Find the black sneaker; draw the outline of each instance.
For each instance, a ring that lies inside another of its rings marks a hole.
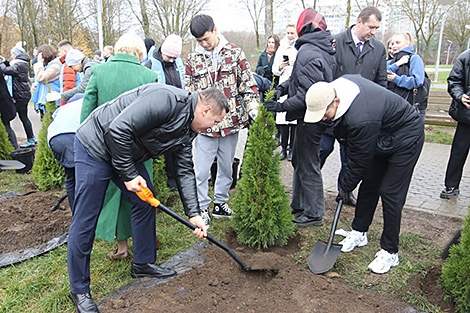
[[[459,190],[458,187],[447,187],[441,192],[440,197],[441,198],[446,199],[450,199],[459,194]]]
[[[292,221],[299,226],[322,226],[323,224],[323,222],[322,217],[308,217],[304,215],[299,215],[301,216],[294,217],[294,218]]]
[[[225,203],[214,203],[214,206],[212,214],[214,218],[231,218],[232,212],[227,203],[223,202]]]

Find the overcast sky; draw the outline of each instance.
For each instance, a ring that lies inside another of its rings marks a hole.
[[[210,15],[214,19],[215,25],[220,32],[227,31],[253,31],[253,25],[251,19],[247,10],[243,8],[241,4],[237,1],[217,0],[211,0],[206,10],[204,10],[204,13]]]

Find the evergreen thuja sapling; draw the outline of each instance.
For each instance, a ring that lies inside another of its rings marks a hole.
[[[55,102],[46,102],[46,114],[43,116],[41,129],[38,138],[38,142],[36,154],[32,169],[33,180],[40,190],[49,190],[55,188],[62,187],[64,182],[65,174],[63,169],[54,156],[47,142],[47,129],[52,120],[52,114],[57,107]]]
[[[165,160],[163,155],[158,158],[153,160],[153,186],[156,192],[155,197],[157,197],[162,203],[166,203],[169,197],[170,193],[169,188],[167,184],[167,176],[165,170]]]
[[[10,152],[14,151],[14,148],[10,142],[8,138],[8,135],[6,131],[5,127],[3,123],[0,123],[0,159],[5,160],[9,160],[11,159]]]
[[[273,115],[260,104],[258,118],[250,125],[248,140],[243,159],[242,176],[237,185],[237,190],[233,204],[233,211],[232,226],[236,232],[238,241],[251,247],[264,248],[271,246],[282,246],[287,244],[289,238],[294,234],[295,226],[292,222],[293,217],[290,211],[289,200],[280,179],[280,162],[279,153],[274,154],[276,143],[274,136],[276,130]],[[267,99],[272,98],[273,89],[267,95]]]
[[[451,247],[449,256],[444,264],[442,268],[442,280],[445,292],[446,292],[446,299],[450,299],[455,305],[457,312],[470,312],[470,214],[465,219],[461,237],[459,243]]]

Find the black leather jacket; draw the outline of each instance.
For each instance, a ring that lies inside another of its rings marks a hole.
[[[5,75],[12,75],[12,81],[13,97],[15,100],[24,99],[31,99],[31,91],[29,81],[29,66],[30,58],[27,53],[23,52],[18,55],[16,59],[11,61],[5,61],[4,63],[0,63],[0,66],[4,72]]]
[[[79,128],[76,135],[82,144],[95,156],[103,161],[111,163],[123,181],[129,181],[138,176],[136,165],[151,158],[156,158],[168,151],[172,151],[172,159],[176,172],[178,186],[186,214],[199,213],[199,208],[192,157],[192,142],[197,135],[190,127],[194,117],[194,111],[197,101],[197,93],[191,94],[184,90],[160,84],[150,83],[129,91],[95,109]]]
[[[459,55],[459,56],[455,62],[453,67],[447,80],[448,84],[448,92],[452,98],[452,102],[449,111],[449,115],[453,118],[459,123],[470,124],[470,109],[468,109],[462,104],[461,99],[464,93],[469,94],[470,88],[470,50],[468,50]]]

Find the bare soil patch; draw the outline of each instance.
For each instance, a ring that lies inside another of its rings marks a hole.
[[[172,281],[130,293],[125,293],[106,302],[102,312],[193,312],[197,311],[214,312],[348,312],[353,313],[375,312],[415,312],[408,305],[389,296],[383,296],[372,291],[356,288],[347,284],[341,276],[334,272],[326,275],[314,275],[307,267],[296,264],[292,257],[302,246],[314,244],[308,234],[315,232],[314,228],[302,229],[303,236],[298,236],[292,239],[286,247],[274,248],[264,252],[238,245],[233,233],[227,234],[226,242],[249,266],[264,268],[277,268],[276,272],[269,271],[260,274],[244,272],[234,260],[218,247],[211,246],[204,255],[205,262],[202,267],[196,268],[178,276]],[[0,254],[40,246],[52,238],[68,231],[71,215],[67,201],[63,202],[60,209],[51,213],[50,208],[59,200],[61,193],[57,191],[31,193],[27,195],[0,201]],[[445,245],[462,223],[460,219],[435,215],[411,210],[403,210],[402,231],[421,234],[441,247]],[[443,300],[443,293],[438,284],[441,271],[440,267],[430,268],[426,277],[414,277],[412,287],[423,292],[432,303],[440,306],[444,312],[454,312],[452,305]],[[326,194],[327,206],[325,227],[329,228],[335,207],[334,196]],[[340,223],[349,224],[354,212],[352,207],[344,206],[342,213]],[[372,285],[379,285],[386,279],[386,275],[368,274]],[[381,209],[378,207],[375,220],[382,220]]]
[[[11,252],[21,251],[30,248],[36,248],[47,242],[57,236],[68,232],[71,219],[71,212],[67,201],[62,202],[60,208],[54,212],[50,212],[51,207],[60,199],[57,189],[45,192],[32,192],[28,194],[0,201],[0,254],[5,254]]]

